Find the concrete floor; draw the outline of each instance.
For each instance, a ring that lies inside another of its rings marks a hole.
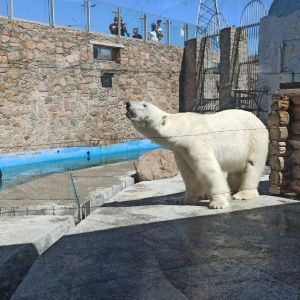
[[[261,178],[261,196],[258,200],[246,201],[232,201],[229,208],[222,210],[211,210],[207,207],[208,201],[201,201],[198,206],[180,206],[175,203],[183,195],[184,187],[181,176],[168,179],[140,183],[125,189],[109,199],[102,207],[95,210],[75,227],[70,227],[69,231],[37,258],[25,278],[11,299],[243,299],[300,299],[300,201],[278,197],[267,195],[267,177]]]

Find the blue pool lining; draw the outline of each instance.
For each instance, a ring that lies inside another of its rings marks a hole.
[[[81,158],[96,157],[100,157],[113,154],[134,152],[155,150],[162,147],[147,139],[131,141],[128,142],[106,146],[77,147],[63,148],[57,148],[53,149],[23,152],[8,154],[0,155],[0,169],[9,168],[13,167],[39,163],[46,162],[62,160]]]

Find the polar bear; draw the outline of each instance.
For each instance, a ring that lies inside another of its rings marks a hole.
[[[199,196],[207,195],[210,201],[209,207],[217,209],[228,207],[231,194],[233,199],[256,199],[259,195],[257,188],[265,165],[268,152],[268,131],[265,126],[254,114],[241,110],[227,110],[214,114],[206,115],[189,112],[173,114],[167,113],[150,103],[131,101],[126,103],[127,117],[138,132],[155,142],[173,151],[178,168],[182,176],[186,189],[185,197],[180,203],[185,204],[196,204]],[[227,171],[227,180],[223,173]]]

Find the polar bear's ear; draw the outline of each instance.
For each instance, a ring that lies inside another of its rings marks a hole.
[[[166,124],[167,116],[166,115],[162,117],[162,120],[161,125],[164,126]]]

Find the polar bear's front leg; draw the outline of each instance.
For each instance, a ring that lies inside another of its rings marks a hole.
[[[229,194],[219,194],[221,195],[217,195],[209,196],[210,201],[209,208],[215,209],[219,209],[226,208],[229,206],[229,203],[227,199],[229,198]]]
[[[177,202],[180,204],[191,204],[196,205],[198,201],[198,197],[202,196],[205,194],[203,186],[201,182],[202,181],[197,180],[197,176],[193,169],[192,169],[186,161],[184,157],[178,152],[174,152],[175,158],[177,166],[180,172],[184,182],[185,183],[186,191],[184,199],[183,199]]]
[[[226,179],[222,171],[220,166],[215,158],[211,156],[208,156],[203,159],[199,159],[195,161],[195,166],[199,169],[195,172],[199,172],[203,178],[202,181],[205,191],[208,196],[210,200],[209,208],[216,209],[220,209],[225,208],[229,206],[230,192]]]

